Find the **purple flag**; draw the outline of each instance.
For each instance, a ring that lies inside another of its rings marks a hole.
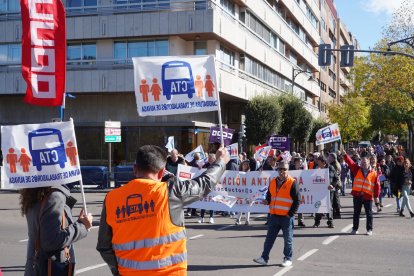
[[[275,135],[273,135],[269,137],[268,144],[269,145],[273,148],[271,149],[277,149],[283,151],[290,151],[290,138],[289,138],[285,136]]]
[[[210,131],[209,143],[221,143],[220,127],[212,127],[211,126]],[[224,128],[223,129],[223,135],[224,145],[226,146],[230,145],[233,137],[234,129]]]

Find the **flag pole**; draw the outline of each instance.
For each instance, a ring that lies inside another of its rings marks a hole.
[[[220,133],[221,147],[224,147],[223,128],[222,123],[221,109],[220,98],[220,93],[218,87],[216,87],[217,94],[218,108],[218,115],[219,125]],[[219,72],[218,71],[216,67],[216,58],[214,58],[214,64],[215,72]],[[217,86],[217,76],[215,73],[215,82]]]

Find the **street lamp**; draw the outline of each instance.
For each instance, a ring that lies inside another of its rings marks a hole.
[[[301,69],[297,69],[292,67],[292,96],[294,92],[294,90],[295,80],[297,76],[303,73],[308,73],[310,72]],[[315,81],[315,80],[312,75],[310,77],[309,75],[308,81]]]
[[[413,48],[414,50],[414,36],[412,37],[405,38],[397,41],[387,43],[388,48],[387,51],[392,51],[391,48],[392,45],[399,43],[403,43],[407,44]]]

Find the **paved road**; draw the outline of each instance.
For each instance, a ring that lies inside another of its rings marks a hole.
[[[414,275],[413,259],[414,255],[414,220],[397,216],[395,209],[395,200],[386,198],[384,203],[386,207],[382,213],[375,214],[374,223],[374,235],[370,237],[365,235],[365,221],[361,221],[360,234],[355,236],[349,236],[352,213],[352,198],[346,197],[341,199],[343,204],[343,219],[335,221],[335,229],[328,229],[323,219],[320,228],[315,229],[310,227],[294,230],[294,259],[293,266],[289,268],[279,267],[283,257],[283,239],[279,237],[274,246],[268,266],[259,266],[252,262],[252,258],[260,256],[266,232],[263,214],[252,215],[251,225],[235,226],[231,218],[217,217],[215,224],[198,224],[196,218],[187,219],[189,263],[189,275],[284,275],[333,275],[392,275]],[[0,263],[5,275],[22,275],[26,251],[26,221],[20,214],[17,193],[0,192]],[[98,229],[93,228],[87,238],[76,244],[77,260],[77,274],[106,276],[111,274],[95,249]],[[95,217],[94,225],[98,225],[100,210],[105,193],[86,193],[89,209]],[[306,216],[305,223],[309,226],[313,224],[313,218]],[[78,204],[73,211],[78,214],[82,204]],[[75,197],[80,201],[81,195],[75,193]]]

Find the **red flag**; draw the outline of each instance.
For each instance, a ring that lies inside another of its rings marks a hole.
[[[65,11],[61,0],[20,0],[21,7],[22,27],[22,74],[27,84],[26,94],[24,101],[30,104],[45,106],[58,106],[62,104],[65,87],[66,59],[66,40]]]

